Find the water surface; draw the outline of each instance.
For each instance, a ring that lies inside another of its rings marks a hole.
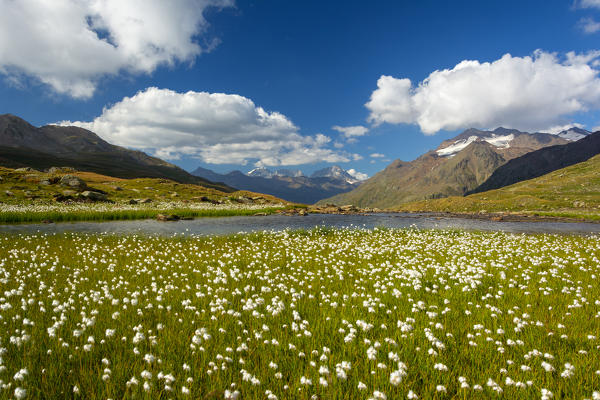
[[[587,234],[600,232],[600,224],[590,223],[542,222],[507,222],[408,214],[383,214],[354,215],[310,214],[306,216],[295,216],[273,215],[257,217],[247,216],[203,218],[188,221],[168,222],[160,222],[153,220],[118,221],[110,222],[83,222],[42,224],[0,225],[0,233],[25,233],[29,234],[39,232],[51,233],[72,232],[125,234],[141,234],[171,236],[175,234],[194,235],[223,235],[241,232],[268,231],[280,231],[286,229],[311,229],[315,227],[370,229],[377,227],[396,228],[405,228],[414,227],[424,229],[456,229],[490,231],[499,231],[519,233],[562,233]]]

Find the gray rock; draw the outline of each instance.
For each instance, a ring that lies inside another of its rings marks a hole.
[[[73,175],[68,174],[61,177],[60,181],[59,181],[61,185],[66,186],[73,188],[77,190],[84,190],[87,186],[87,184],[82,179],[78,177]]]
[[[51,185],[51,184],[50,180],[46,179],[42,180],[38,183],[41,185]]]
[[[84,191],[79,195],[82,197],[89,200],[94,201],[107,201],[107,196],[101,193],[87,190],[88,191]]]
[[[153,200],[149,198],[146,198],[139,200],[139,203],[144,204],[151,203],[152,201]]]
[[[20,172],[37,172],[36,170],[30,167],[25,167],[21,168],[15,169],[15,171]]]
[[[66,173],[70,173],[75,171],[75,169],[71,167],[51,167],[46,171],[50,174]]]
[[[72,190],[65,190],[62,192],[63,196],[74,196],[78,193],[76,191]]]
[[[138,204],[138,201],[134,199],[130,199],[128,202],[128,204],[133,205]]]
[[[14,196],[14,193],[8,190],[7,191],[6,189],[5,194],[10,197]]]

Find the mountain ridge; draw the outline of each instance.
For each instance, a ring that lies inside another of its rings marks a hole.
[[[175,165],[140,151],[132,150],[111,144],[89,130],[72,126],[47,125],[37,128],[20,117],[10,114],[2,114],[0,118],[0,165],[13,168],[26,167],[45,169],[55,166],[69,166],[84,171],[94,172],[121,178],[162,178],[184,183],[193,183],[229,192],[234,188],[216,184],[205,179],[194,176]]]
[[[324,198],[354,189],[358,183],[350,183],[345,180],[326,176],[292,176],[271,174],[265,173],[265,169],[260,170],[258,176],[245,174],[238,170],[232,171],[226,174],[219,174],[206,168],[198,167],[192,174],[229,185],[240,189],[269,194],[288,201],[306,204],[312,204]]]
[[[384,169],[365,181],[354,190],[322,200],[319,204],[332,203],[337,205],[350,204],[361,207],[391,208],[405,202],[459,195],[463,195],[478,186],[490,176],[494,170],[508,161],[534,150],[551,145],[568,143],[568,141],[555,135],[543,133],[530,133],[500,127],[493,131],[484,131],[472,128],[464,131],[452,139],[444,140],[437,148],[426,153],[409,162],[395,160]]]
[[[579,140],[562,145],[546,147],[526,154],[520,157],[512,159],[505,164],[494,171],[488,179],[476,188],[466,193],[468,194],[479,193],[511,185],[521,181],[536,178],[562,168],[585,161],[599,153],[600,153],[600,131],[599,131],[586,136]]]

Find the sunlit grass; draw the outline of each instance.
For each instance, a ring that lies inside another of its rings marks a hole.
[[[78,205],[65,205],[58,207],[23,207],[18,210],[11,209],[7,210],[0,206],[0,223],[26,223],[47,221],[58,222],[81,221],[102,221],[147,219],[154,218],[159,214],[173,214],[183,218],[239,216],[252,215],[259,213],[271,214],[283,207],[270,207],[262,205],[247,206],[227,205],[196,207],[183,208],[178,204],[170,205],[146,207],[142,206],[133,207],[98,204],[80,204]]]
[[[221,237],[161,237],[66,234],[62,235],[11,235],[0,238],[0,398],[17,398],[23,389],[27,398],[174,398],[327,399],[408,398],[498,398],[523,399],[540,398],[546,389],[556,398],[589,398],[600,389],[600,292],[598,284],[600,245],[598,237],[413,230],[322,230],[252,234]]]

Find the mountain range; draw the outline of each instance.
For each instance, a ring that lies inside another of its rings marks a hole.
[[[600,152],[600,132],[593,134],[583,129],[574,127],[556,134],[522,132],[514,129],[498,128],[492,131],[469,129],[451,139],[443,141],[437,149],[429,151],[411,162],[396,160],[368,180],[360,181],[339,166],[327,167],[306,177],[300,170],[256,168],[245,174],[238,170],[223,175],[201,167],[190,173],[172,164],[139,151],[132,150],[110,144],[92,132],[78,127],[50,125],[37,127],[14,115],[0,115],[0,165],[12,168],[31,167],[38,169],[64,166],[121,178],[161,178],[183,183],[193,183],[231,193],[235,188],[268,194],[290,201],[308,204],[318,203],[351,204],[361,207],[391,208],[407,202],[464,195],[498,188],[543,175],[554,170],[585,161]]]
[[[359,181],[339,166],[332,166],[315,172],[309,178],[300,171],[294,171],[283,169],[273,171],[263,167],[254,169],[245,174],[240,171],[233,171],[226,174],[218,174],[211,170],[199,167],[190,173],[194,175],[216,182],[220,182],[239,189],[268,194],[293,202],[308,204],[313,204],[319,200],[352,190],[359,185]]]
[[[494,171],[511,160],[536,150],[551,146],[564,145],[591,133],[575,127],[557,134],[541,133],[530,133],[500,127],[492,131],[469,129],[451,139],[442,142],[438,148],[428,152],[410,162],[395,160],[383,170],[364,182],[354,190],[325,199],[318,203],[349,204],[364,207],[390,208],[406,202],[454,196],[462,196],[475,189],[488,179]]]
[[[93,132],[78,127],[70,126],[47,125],[37,128],[19,117],[9,114],[0,115],[0,165],[12,168],[31,167],[42,170],[55,166],[68,166],[84,171],[88,171],[121,178],[164,178],[183,183],[192,183],[228,192],[234,191],[229,186],[216,184],[205,179],[190,174],[186,171],[172,164],[155,157],[150,156],[140,151],[136,151],[113,145],[105,141]]]

